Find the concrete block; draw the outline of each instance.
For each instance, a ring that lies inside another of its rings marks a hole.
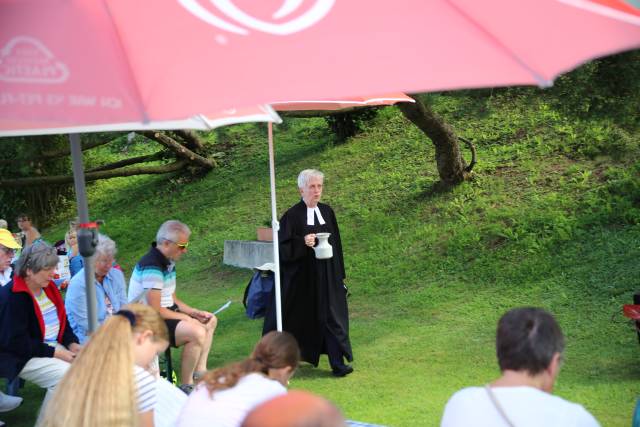
[[[225,240],[224,247],[223,263],[227,265],[243,268],[247,268],[251,269],[269,262],[273,262],[273,242],[254,241],[234,240]]]

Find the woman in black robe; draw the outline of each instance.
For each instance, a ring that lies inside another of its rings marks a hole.
[[[297,340],[301,350],[302,359],[317,367],[320,354],[327,354],[334,376],[345,376],[353,371],[352,367],[344,363],[344,359],[350,362],[353,360],[349,336],[347,293],[344,283],[345,273],[342,248],[338,226],[334,212],[328,205],[319,202],[322,194],[324,175],[318,170],[303,170],[298,177],[298,184],[302,200],[287,211],[281,219],[279,232],[282,299],[283,329],[293,334]],[[333,256],[328,259],[317,259],[313,248],[317,243],[316,234],[322,232],[330,233],[329,242],[333,250]],[[270,304],[265,320],[263,334],[276,328],[275,315],[275,304]]]

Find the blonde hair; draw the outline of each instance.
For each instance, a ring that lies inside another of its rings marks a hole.
[[[53,397],[47,406],[39,427],[95,427],[138,426],[139,422],[137,391],[134,376],[133,334],[151,330],[155,341],[163,340],[168,341],[168,334],[165,322],[153,308],[140,304],[129,304],[120,311],[129,311],[128,315],[114,315],[107,319],[104,323],[91,337],[57,387]]]

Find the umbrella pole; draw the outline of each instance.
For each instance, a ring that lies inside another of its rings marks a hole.
[[[81,142],[78,134],[69,134],[74,181],[77,203],[77,210],[80,223],[80,227],[77,233],[78,246],[80,254],[83,258],[86,289],[86,293],[88,328],[89,332],[95,331],[97,327],[97,312],[96,293],[94,283],[94,267],[92,258],[97,244],[97,231],[94,225],[89,225],[89,216],[84,174]]]
[[[278,331],[282,331],[282,317],[281,296],[280,273],[278,235],[279,227],[279,223],[277,219],[276,198],[275,177],[274,155],[273,136],[273,129],[272,122],[268,122],[268,135],[269,157],[270,184],[273,240],[274,268],[275,286],[276,318]]]

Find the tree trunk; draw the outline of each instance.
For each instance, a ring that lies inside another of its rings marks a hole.
[[[470,176],[471,169],[475,163],[475,149],[470,141],[465,141],[470,147],[472,151],[473,159],[468,167],[461,153],[458,139],[452,128],[427,105],[418,98],[414,97],[416,103],[402,103],[396,104],[406,118],[419,128],[434,144],[436,151],[436,160],[438,172],[441,180],[446,185],[451,186],[459,184]]]

